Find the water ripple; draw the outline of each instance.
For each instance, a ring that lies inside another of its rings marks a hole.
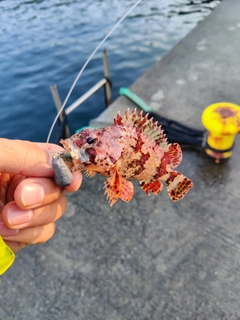
[[[44,141],[52,121],[56,113],[49,87],[52,83],[57,83],[61,98],[64,99],[75,77],[89,55],[114,24],[133,4],[135,0],[122,1],[116,0],[95,1],[85,0],[62,1],[58,0],[12,1],[0,1],[1,20],[0,29],[0,76],[1,122],[0,133],[2,137],[26,139]],[[111,79],[113,83],[113,99],[117,98],[119,86],[129,86],[151,65],[169,50],[218,4],[220,0],[161,0],[143,0],[140,4],[119,27],[104,45],[108,49]],[[87,124],[90,118],[95,117],[104,109],[104,99],[102,89],[69,117],[72,132],[79,127]],[[103,77],[101,52],[98,52],[83,74],[70,99],[70,104]]]

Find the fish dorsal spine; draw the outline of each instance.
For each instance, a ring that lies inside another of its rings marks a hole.
[[[138,130],[137,131],[143,134],[156,143],[156,144],[165,149],[168,145],[165,133],[164,132],[161,128],[157,121],[153,123],[153,118],[148,119],[148,114],[144,115],[142,110],[140,113],[137,113],[136,107],[132,113],[128,108],[123,117],[121,115],[119,111],[117,115],[114,119],[114,125],[121,126],[121,125],[129,127],[134,127]]]

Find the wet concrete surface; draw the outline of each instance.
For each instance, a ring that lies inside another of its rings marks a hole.
[[[1,279],[0,292],[0,320],[25,319],[136,320],[202,319],[240,319],[240,213],[239,209],[240,197],[239,185],[240,155],[240,140],[238,135],[232,157],[228,160],[217,164],[202,151],[183,149],[183,162],[177,169],[193,180],[194,187],[182,200],[176,203],[171,202],[165,188],[160,195],[148,197],[140,188],[136,181],[134,198],[129,204],[119,201],[111,208],[108,204],[102,190],[104,178],[99,176],[89,179],[85,178],[79,192],[68,195],[69,207],[65,215],[57,224],[57,231],[54,237],[46,244],[28,247],[18,254],[15,264]],[[224,0],[221,5],[167,55],[134,84],[131,89],[164,116],[201,128],[201,113],[207,105],[222,100],[239,103],[240,63],[240,18],[238,14],[240,7],[240,2],[232,0]],[[122,97],[96,121],[109,123],[117,109],[125,109],[133,106],[128,100]]]

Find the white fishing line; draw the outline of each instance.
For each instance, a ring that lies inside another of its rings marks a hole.
[[[65,99],[61,108],[57,114],[55,118],[49,131],[48,136],[46,142],[49,143],[50,138],[55,125],[68,100],[77,82],[82,74],[84,70],[95,54],[102,45],[115,30],[119,25],[130,13],[142,0],[138,0],[120,19],[113,27],[109,32],[99,44],[91,54],[79,72],[72,85]]]

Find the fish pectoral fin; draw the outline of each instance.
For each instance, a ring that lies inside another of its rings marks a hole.
[[[120,174],[117,166],[116,166],[109,171],[109,175],[105,182],[104,183],[105,194],[107,195],[107,199],[111,207],[116,201],[117,201],[121,194],[122,190],[122,178],[121,174]]]
[[[132,199],[134,191],[134,187],[132,183],[131,182],[126,180],[127,179],[122,179],[122,188],[121,192],[120,197],[124,202],[128,202]]]
[[[167,191],[170,198],[175,202],[179,200],[184,197],[186,193],[190,190],[193,185],[192,181],[180,173],[175,171],[171,171],[168,178],[166,181]]]
[[[163,187],[162,183],[158,180],[150,180],[146,181],[142,180],[144,181],[140,181],[140,185],[143,190],[144,190],[147,195],[150,195],[150,190],[153,194],[157,194],[161,192],[163,188]]]
[[[93,177],[96,175],[96,172],[91,170],[87,170],[86,168],[85,174],[88,178],[92,178]]]

